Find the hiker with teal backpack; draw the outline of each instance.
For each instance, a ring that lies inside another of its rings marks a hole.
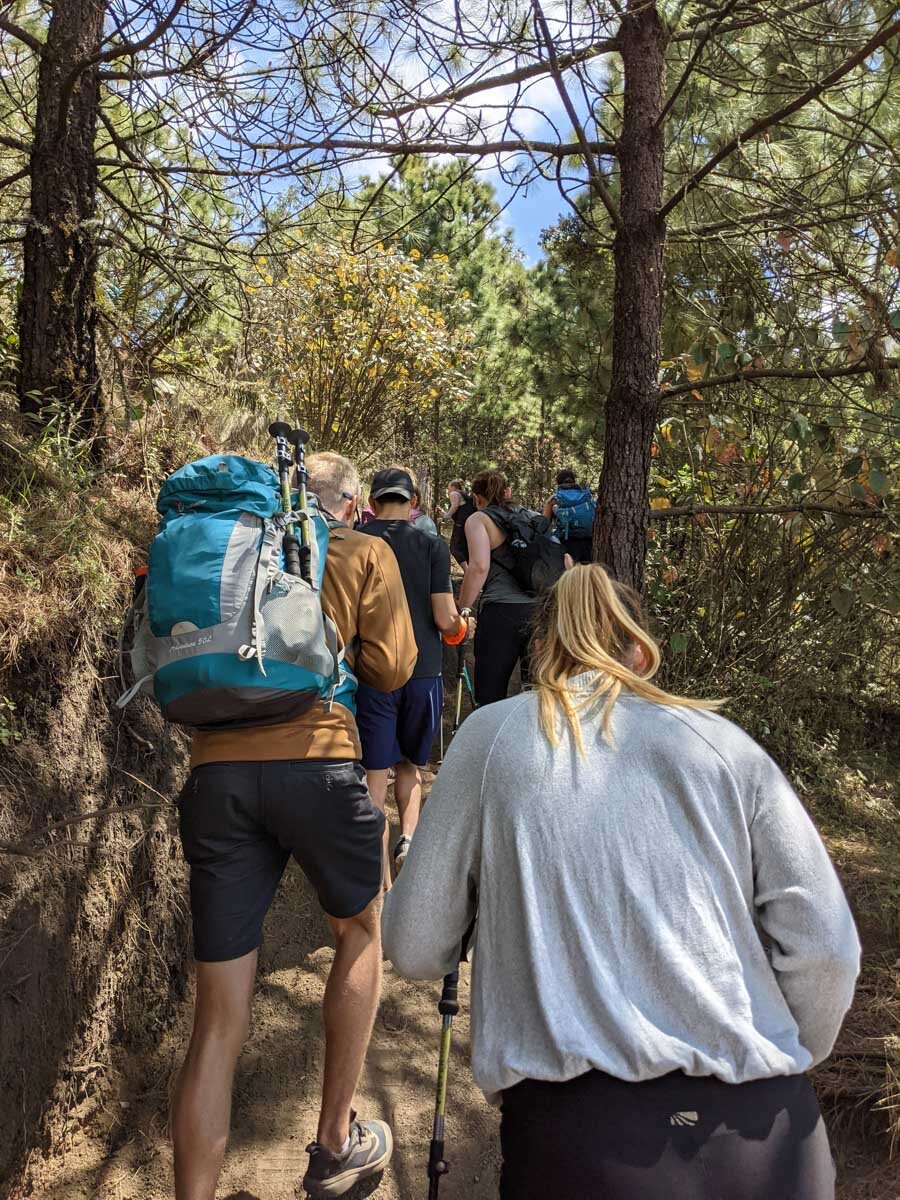
[[[596,510],[596,503],[592,490],[580,484],[575,473],[570,467],[559,472],[557,476],[557,489],[544,505],[543,516],[553,523],[554,533],[575,563],[591,562],[593,530]]]
[[[263,922],[289,858],[294,856],[317,892],[337,946],[323,1005],[326,1042],[321,1112],[303,1185],[312,1197],[339,1196],[386,1165],[392,1151],[392,1133],[384,1121],[358,1119],[351,1107],[370,1037],[381,988],[380,916],[384,817],[368,796],[354,711],[357,680],[388,691],[402,686],[412,673],[418,652],[395,556],[383,542],[350,530],[361,492],[358,475],[350,461],[334,453],[310,456],[307,498],[302,438],[295,439],[300,490],[295,504],[285,468],[285,427],[276,427],[280,480],[269,467],[234,456],[215,456],[187,465],[168,479],[159,494],[160,529],[150,549],[149,572],[135,606],[131,659],[139,681],[132,690],[152,694],[166,718],[192,729],[191,774],[178,800],[181,839],[189,870],[197,981],[194,1029],[172,1103],[176,1200],[213,1200],[228,1138],[233,1073],[247,1033]]]

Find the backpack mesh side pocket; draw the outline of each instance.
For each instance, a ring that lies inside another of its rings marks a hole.
[[[264,642],[264,661],[279,661],[303,668],[327,681],[335,671],[335,659],[326,639],[323,616],[319,594],[306,581],[278,572],[264,596],[260,607]]]

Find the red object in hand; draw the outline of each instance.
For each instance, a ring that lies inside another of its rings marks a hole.
[[[458,646],[465,638],[468,631],[468,621],[464,618],[460,616],[460,624],[457,633],[453,635],[444,634],[442,639],[445,644],[449,646]]]

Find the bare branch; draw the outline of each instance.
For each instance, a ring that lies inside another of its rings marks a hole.
[[[424,107],[432,107],[445,104],[453,104],[486,91],[528,81],[547,74],[547,64],[543,60],[529,66],[516,69],[505,74],[476,80],[463,86],[449,89],[400,106],[391,106],[377,112],[378,116],[398,117],[411,114]],[[605,39],[573,53],[557,57],[557,69],[563,72],[604,54],[614,52],[617,48],[616,39]]]
[[[799,502],[776,505],[726,505],[698,506],[690,505],[650,510],[648,515],[650,520],[665,520],[704,515],[780,515],[792,513],[818,512],[858,519],[884,519],[893,516],[889,510],[876,508],[846,507],[818,502]]]
[[[864,361],[848,366],[804,370],[787,368],[764,368],[740,370],[729,374],[660,389],[660,396],[663,400],[691,392],[725,385],[762,379],[811,380],[826,380],[863,374],[870,371],[870,366]],[[900,370],[900,358],[887,358],[882,365],[887,369]]]
[[[41,55],[43,51],[43,44],[29,32],[5,18],[0,18],[0,29],[9,34],[27,46],[37,55]]]
[[[84,72],[104,62],[109,62],[121,57],[135,56],[158,41],[172,25],[187,0],[174,0],[171,9],[144,37],[135,42],[124,42],[84,59],[73,68],[62,84],[60,91],[58,122],[58,130],[61,135],[65,127],[70,100],[78,80]]]
[[[559,95],[575,131],[586,163],[591,182],[608,213],[614,228],[619,231],[622,226],[622,218],[595,160],[581,123],[566,89],[552,37],[539,0],[533,0],[533,7],[536,21],[547,50],[551,73]]]
[[[19,843],[0,842],[0,853],[18,856],[33,856],[45,852],[46,847],[35,847],[34,843],[51,833],[58,830],[89,821],[123,813],[144,810],[156,810],[173,807],[173,803],[167,800],[159,803],[145,802],[103,809],[75,816],[50,824],[32,832],[25,842]],[[141,784],[144,780],[137,779]]]

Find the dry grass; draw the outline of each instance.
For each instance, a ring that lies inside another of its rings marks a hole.
[[[866,955],[854,1005],[846,1021],[833,1054],[815,1073],[816,1088],[833,1136],[859,1134],[885,1140],[885,1149],[889,1156],[900,1143],[900,976],[895,952]]]
[[[126,488],[122,477],[95,474],[83,459],[64,456],[51,438],[36,443],[26,438],[14,410],[0,398],[0,663],[0,671],[16,667],[30,650],[43,653],[62,641],[71,646],[73,633],[84,622],[99,630],[109,628],[124,599],[135,557],[151,539],[155,524],[153,503],[145,488]]]

